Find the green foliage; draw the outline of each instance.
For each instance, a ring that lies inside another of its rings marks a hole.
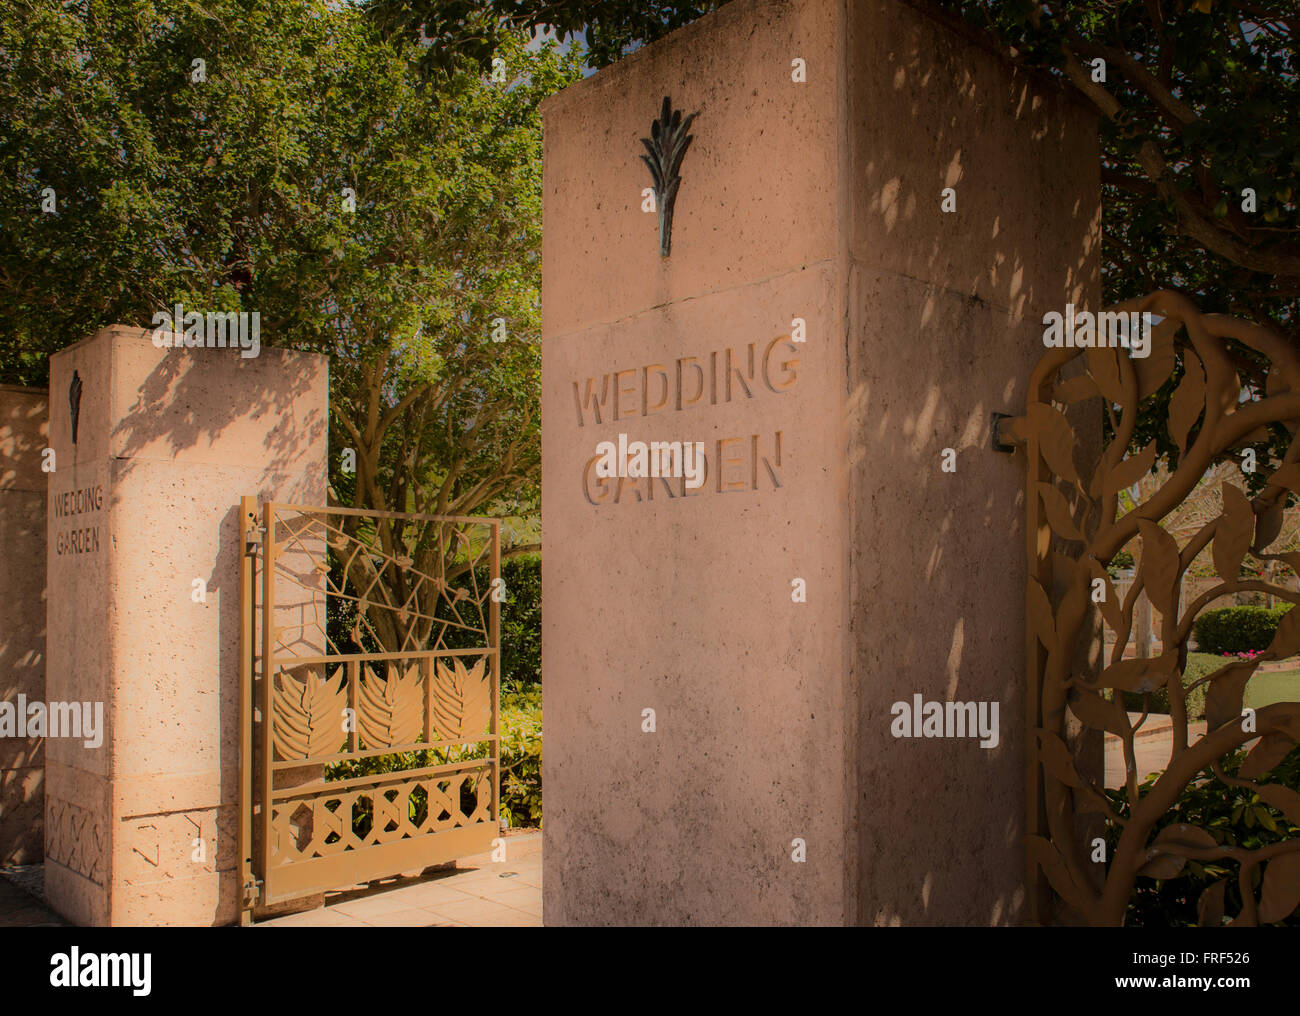
[[[501,576],[505,585],[505,600],[500,607],[500,631],[502,654],[502,693],[525,690],[541,682],[541,557],[536,554],[524,554],[502,561]],[[445,648],[470,648],[483,644],[475,634],[449,628],[444,637]],[[490,587],[489,569],[484,565],[460,580],[473,589],[484,590]],[[443,599],[439,603],[435,616],[448,618],[452,616],[449,605]]]
[[[1184,702],[1188,721],[1203,719],[1205,714],[1205,703],[1208,686],[1203,684],[1193,688],[1194,683],[1228,663],[1223,657],[1207,653],[1189,652],[1182,677],[1185,693]],[[1163,688],[1148,695],[1131,692],[1124,692],[1124,704],[1127,711],[1140,713],[1146,711],[1154,714],[1170,714],[1170,704],[1167,690]]]
[[[503,695],[502,705],[501,776],[501,811],[511,827],[542,826],[542,699],[540,687],[535,686],[526,690]]]
[[[1166,812],[1153,836],[1164,826],[1185,823],[1208,831],[1219,844],[1252,850],[1299,836],[1300,830],[1281,811],[1262,801],[1254,790],[1225,785],[1208,768],[1184,791],[1173,808]],[[1203,862],[1189,861],[1178,877],[1161,880],[1138,877],[1125,922],[1130,926],[1165,927],[1198,925],[1197,904],[1202,892],[1219,880],[1225,879],[1225,915],[1234,917],[1242,907],[1237,863],[1228,859]],[[1300,748],[1294,749],[1267,777],[1267,781],[1300,790]],[[1223,770],[1234,777],[1247,753],[1243,749],[1226,758]],[[1107,828],[1107,857],[1113,857],[1121,829],[1113,824]],[[1127,790],[1106,791],[1117,812],[1127,808]],[[1160,774],[1152,774],[1139,788],[1140,795],[1147,793]],[[1281,924],[1300,927],[1300,914],[1293,914]],[[1255,868],[1252,886],[1258,892],[1262,872]]]
[[[1114,555],[1107,567],[1108,574],[1112,580],[1118,579],[1121,572],[1128,570],[1133,569],[1135,565],[1134,557],[1131,553],[1125,550],[1121,550]]]
[[[450,53],[463,54],[488,67],[495,52],[500,32],[525,29],[533,37],[546,30],[562,41],[582,39],[588,62],[593,67],[607,66],[637,44],[652,41],[720,6],[719,0],[684,2],[677,0],[371,0],[365,10],[384,33],[431,40],[421,61],[426,74],[444,70]]]
[[[1243,605],[1208,611],[1198,616],[1193,625],[1193,631],[1197,646],[1201,652],[1215,654],[1251,652],[1265,650],[1272,641],[1282,614],[1291,609],[1291,604],[1284,604],[1271,609],[1259,606]]]

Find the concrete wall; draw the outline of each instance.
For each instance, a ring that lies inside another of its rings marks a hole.
[[[739,0],[567,90],[546,105],[543,283],[543,484],[546,843],[546,923],[1012,923],[1022,918],[1022,467],[988,449],[989,412],[1017,410],[1041,346],[1041,311],[1097,297],[1098,188],[1095,123],[964,36],[905,3],[847,4],[837,0]],[[701,440],[711,459],[708,485],[693,495],[654,480],[584,481],[597,441]],[[659,257],[655,216],[640,211],[649,173],[637,157],[664,95],[698,118],[682,165],[671,258]],[[1000,700],[1000,745],[892,737],[890,705],[918,693],[936,700]],[[693,407],[652,410],[689,357],[717,370],[718,389]],[[745,371],[751,342],[759,364],[748,390],[726,363]],[[957,187],[958,212],[940,213],[942,187]],[[957,472],[940,472],[942,450],[958,451]],[[788,342],[794,317],[806,322],[806,342]],[[792,602],[792,580],[806,582],[807,603]],[[806,60],[807,82],[791,81],[794,59]],[[656,732],[642,732],[645,708],[656,710]]]
[[[850,155],[849,334],[852,642],[860,735],[857,739],[859,924],[1015,924],[1026,917],[1023,885],[1024,735],[1024,460],[990,451],[990,413],[1022,413],[1029,372],[1042,354],[1042,314],[1070,302],[1095,308],[1099,300],[1100,166],[1095,118],[1051,85],[1026,76],[918,6],[885,3],[857,5],[848,30]],[[1001,744],[988,751],[960,739],[890,738],[891,706],[919,692],[929,701],[1000,701]],[[956,450],[956,473],[939,469],[944,448]],[[956,190],[956,212],[942,212],[941,192]]]
[[[0,675],[0,701],[19,706],[19,695],[41,702],[45,696],[45,474],[41,469],[42,451],[47,445],[47,392],[0,385]],[[43,737],[0,737],[0,865],[38,863],[43,851],[44,754]]]
[[[241,358],[237,349],[156,349],[147,332],[114,326],[51,357],[51,389],[56,395],[49,436],[60,466],[49,478],[49,699],[104,702],[107,732],[99,749],[66,739],[47,743],[46,893],[53,908],[82,924],[223,924],[235,919],[238,754],[239,504],[241,495],[303,503],[325,503],[328,372],[326,357],[263,347],[258,358]],[[75,372],[83,384],[77,442],[73,443],[66,397]],[[89,543],[66,553],[70,533],[90,533]],[[64,494],[92,491],[70,515]],[[207,583],[204,603],[191,599],[195,578]],[[199,860],[194,841],[205,841]]]

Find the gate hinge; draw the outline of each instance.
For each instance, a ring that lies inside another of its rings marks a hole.
[[[259,879],[251,879],[244,884],[244,899],[247,906],[255,905],[262,896],[263,881]]]

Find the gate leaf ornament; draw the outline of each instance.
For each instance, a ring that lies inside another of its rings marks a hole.
[[[280,671],[273,695],[275,721],[272,726],[273,741],[277,757],[286,761],[329,755],[337,751],[344,739],[342,721],[347,702],[343,668],[338,667],[327,681],[324,677],[322,668],[317,666],[293,668],[302,673],[301,678],[295,677],[290,669]]]
[[[395,666],[389,667],[389,678],[379,678],[369,666],[363,669],[364,678],[359,682],[356,720],[358,733],[367,749],[389,748],[411,744],[419,739],[423,724],[423,698],[419,665],[409,665],[402,672]]]
[[[486,659],[481,659],[468,671],[458,658],[453,660],[453,666],[449,668],[439,661],[436,667],[436,679],[434,685],[434,724],[441,737],[448,740],[457,740],[473,737],[482,731],[491,718],[491,686],[485,668]]]
[[[1300,565],[1300,554],[1268,551],[1300,486],[1300,351],[1266,328],[1246,320],[1202,313],[1179,292],[1160,291],[1110,309],[1121,312],[1148,312],[1163,319],[1152,329],[1150,357],[1134,360],[1126,349],[1051,348],[1031,375],[1025,416],[1003,422],[1003,429],[1027,454],[1026,500],[1027,810],[1026,858],[1032,921],[1121,926],[1138,878],[1182,878],[1193,862],[1237,869],[1202,892],[1197,909],[1201,925],[1255,925],[1283,920],[1300,906],[1300,792],[1267,780],[1270,769],[1300,743],[1300,702],[1278,702],[1243,716],[1244,689],[1260,664],[1300,652],[1300,609],[1285,615],[1268,650],[1250,660],[1232,660],[1196,683],[1207,683],[1207,733],[1188,744],[1185,669],[1190,635],[1196,616],[1223,595],[1259,591],[1295,605],[1297,590],[1240,575],[1245,558]],[[1186,787],[1214,777],[1226,792],[1249,792],[1274,811],[1279,830],[1293,825],[1289,838],[1248,850],[1218,831],[1169,820]],[[1222,510],[1180,541],[1162,526],[1216,464],[1273,427],[1291,435],[1281,463],[1258,463],[1265,485],[1253,499],[1231,482],[1221,487]],[[1133,738],[1148,716],[1132,721],[1121,692],[1153,693],[1160,688],[1168,695],[1173,732],[1170,757],[1155,780],[1140,789]],[[1155,441],[1130,455],[1140,404],[1172,380],[1166,425],[1179,454],[1176,465],[1143,500],[1120,497],[1157,464]],[[1079,728],[1118,735],[1126,762],[1126,791],[1112,799],[1083,771],[1069,745]],[[1107,414],[1112,435],[1091,475],[1079,476],[1074,453],[1079,439],[1062,409],[1076,405]],[[1155,659],[1123,660],[1142,590],[1158,613],[1163,654]],[[1104,866],[1095,862],[1079,816],[1099,812],[1116,839]],[[1183,580],[1193,562],[1208,547],[1217,579],[1208,590],[1182,603]],[[1105,568],[1126,545],[1133,549],[1137,574],[1120,603]],[[1117,633],[1113,651],[1098,675],[1079,663],[1097,639],[1099,618]],[[1237,368],[1243,351],[1271,363],[1266,391],[1243,387]],[[1235,775],[1224,770],[1224,759],[1246,746],[1250,751]],[[1228,882],[1240,896],[1239,913],[1226,913]]]

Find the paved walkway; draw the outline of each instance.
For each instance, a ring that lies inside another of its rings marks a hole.
[[[343,892],[327,893],[325,907],[260,922],[257,927],[449,927],[458,926],[497,927],[542,926],[542,861],[540,831],[507,837],[507,850],[513,859],[495,864],[487,854],[460,860],[455,869],[414,878],[399,878]]]
[[[63,927],[67,924],[40,901],[34,893],[39,893],[39,866],[32,864],[16,871],[9,869],[0,879],[0,927]]]
[[[507,862],[493,862],[489,853],[459,860],[454,868],[416,877],[394,878],[325,895],[325,907],[260,922],[257,927],[377,927],[472,926],[493,927],[542,926],[542,860],[540,831],[531,830],[506,836]],[[34,865],[0,875],[0,927],[68,926],[65,922],[39,900],[41,866]]]
[[[1162,714],[1150,714],[1134,737],[1134,751],[1139,784],[1151,773],[1163,770],[1168,767],[1172,741],[1172,728],[1170,716]],[[1118,736],[1108,733],[1104,738],[1105,760],[1105,788],[1116,789],[1125,786],[1125,764],[1122,742]],[[1188,724],[1188,744],[1193,743],[1206,733],[1206,722],[1202,720]],[[1130,722],[1136,724],[1141,714],[1128,713]]]

